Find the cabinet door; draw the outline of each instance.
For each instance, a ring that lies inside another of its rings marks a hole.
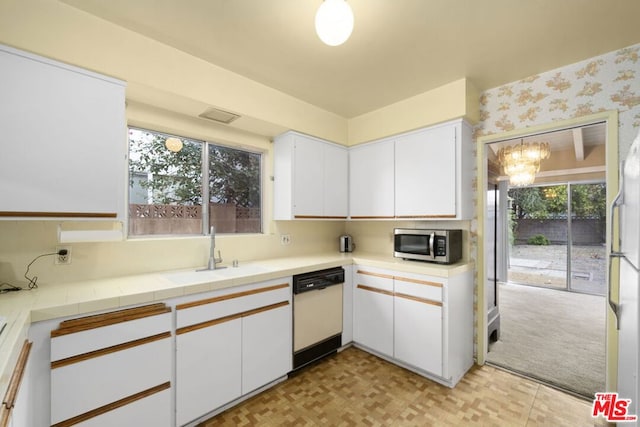
[[[330,144],[324,144],[324,172],[323,188],[324,199],[323,216],[328,217],[346,218],[348,215],[348,150],[345,148]]]
[[[299,216],[313,216],[318,217],[323,216],[323,201],[324,187],[323,183],[324,169],[323,159],[324,155],[324,144],[311,138],[295,135],[294,154],[293,189],[293,211],[294,217]]]
[[[393,356],[393,276],[361,270],[358,270],[355,276],[354,287],[354,341],[384,355]]]
[[[350,216],[355,219],[374,218],[392,218],[394,214],[394,141],[383,141],[358,147],[351,149],[349,158]]]
[[[456,204],[457,190],[460,183],[456,182],[457,173],[456,148],[456,125],[446,125],[424,130],[399,137],[396,141],[395,152],[395,213],[396,217],[431,217],[454,218],[456,214]]]
[[[243,317],[242,322],[242,395],[246,394],[268,383],[286,375],[292,368],[291,308],[291,304],[287,303],[261,312]]]
[[[125,212],[124,206],[126,179],[126,152],[125,87],[123,82],[0,45],[0,67],[2,74],[0,81],[0,126],[5,140],[11,142],[3,145],[3,153],[0,157],[0,212],[11,213],[21,216],[46,216],[123,217]]]
[[[396,295],[394,299],[395,308],[394,329],[394,357],[403,362],[442,377],[443,368],[442,323],[442,310],[441,303],[437,303],[427,300],[414,297]]]
[[[177,425],[183,425],[204,415],[237,398],[241,395],[241,334],[242,326],[240,317],[235,319],[214,324],[210,326],[178,334],[176,338],[176,403]]]

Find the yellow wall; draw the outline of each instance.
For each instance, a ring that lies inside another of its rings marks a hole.
[[[474,122],[478,121],[479,112],[478,93],[474,86],[466,79],[461,79],[371,112],[362,115],[349,120],[349,146],[369,141],[461,117],[465,117]]]

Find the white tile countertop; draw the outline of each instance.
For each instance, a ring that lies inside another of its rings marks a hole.
[[[390,256],[361,253],[325,253],[322,254],[241,262],[238,267],[229,267],[219,270],[197,272],[193,269],[156,272],[146,274],[75,282],[66,284],[48,285],[44,284],[31,291],[12,292],[0,295],[0,315],[6,317],[7,325],[0,338],[0,392],[6,388],[23,342],[27,337],[29,325],[34,322],[120,308],[135,305],[163,301],[170,298],[258,282],[332,267],[356,264],[446,278],[472,269],[473,263],[461,262],[451,265],[443,265],[401,260]]]

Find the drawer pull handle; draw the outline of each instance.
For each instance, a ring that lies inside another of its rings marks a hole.
[[[360,284],[359,285],[358,283],[357,288],[367,291],[378,293],[386,295],[392,296],[395,294],[391,291],[389,291],[372,287]]]
[[[218,302],[246,296],[266,292],[268,292],[289,287],[289,283],[283,283],[275,285],[241,292],[239,292],[210,298],[191,302],[177,305],[175,310],[180,310],[194,307]]]
[[[168,331],[163,333],[128,342],[97,350],[54,361],[51,362],[51,369],[54,369],[80,362],[94,358],[104,356],[113,353],[164,339],[170,338],[172,333]]]
[[[425,304],[433,305],[435,306],[442,307],[443,304],[440,302],[427,299],[414,296],[400,293],[395,293],[395,296],[401,298],[411,300]]]
[[[29,354],[33,343],[25,340],[12,375],[4,398],[3,403],[8,410],[14,407],[16,398],[26,366]]]

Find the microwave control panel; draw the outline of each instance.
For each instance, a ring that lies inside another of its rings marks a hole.
[[[435,256],[446,256],[446,238],[443,236],[436,236],[434,246]]]

